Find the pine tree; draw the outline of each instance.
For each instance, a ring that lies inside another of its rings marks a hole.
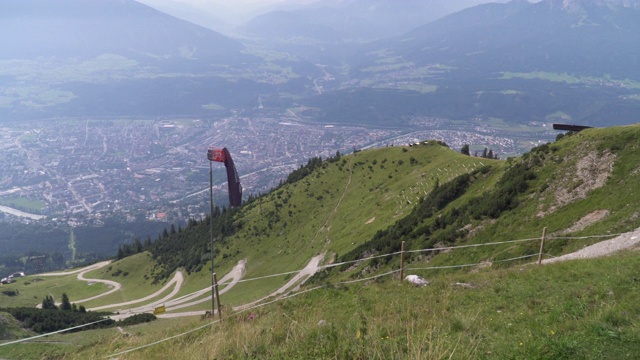
[[[461,149],[461,154],[469,156],[470,154],[470,149],[469,144],[464,144],[462,148]]]
[[[57,309],[59,308],[55,305],[55,301],[51,295],[47,295],[43,300],[42,304],[42,308],[45,309]]]
[[[61,310],[67,311],[71,311],[72,310],[71,303],[70,303],[68,295],[65,293],[63,293],[62,296]]]

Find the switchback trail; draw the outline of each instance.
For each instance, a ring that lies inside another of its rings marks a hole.
[[[99,310],[151,301],[145,305],[119,311],[123,312],[113,317],[120,319],[139,313],[152,311],[156,306],[165,305],[167,311],[170,311],[193,306],[210,300],[211,287],[207,287],[193,293],[173,299],[180,289],[184,280],[183,274],[178,270],[172,280],[161,289],[143,298],[126,302],[97,307],[89,310]],[[577,259],[585,259],[606,256],[622,250],[640,246],[640,228],[633,231],[622,234],[614,238],[596,243],[577,251],[554,258],[542,260],[544,264]],[[232,308],[236,311],[244,310],[256,305],[268,299],[277,297],[299,286],[317,271],[325,253],[314,256],[307,265],[307,266],[290,279],[287,283],[269,295],[250,303]],[[107,280],[83,278],[85,273],[108,265],[111,261],[107,261],[69,272],[63,272],[42,274],[38,276],[63,276],[77,274],[79,280],[90,282],[100,282],[114,287],[108,291],[90,298],[81,300],[76,302],[86,302],[118,291],[122,287],[119,283]],[[219,286],[227,284],[219,293],[224,293],[232,289],[244,276],[246,265],[246,259],[243,259],[227,274],[219,281]],[[157,316],[161,318],[167,318],[204,315],[205,311],[190,311],[188,312],[161,314]],[[161,299],[149,301],[159,296],[173,285],[173,291]],[[327,225],[326,221],[323,228]]]

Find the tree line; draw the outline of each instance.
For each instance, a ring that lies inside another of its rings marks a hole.
[[[491,159],[499,159],[498,155],[493,150],[486,147],[485,146],[482,152],[475,151],[473,156],[477,157]],[[470,145],[465,143],[461,149],[461,153],[464,155],[471,156],[470,151]]]
[[[0,308],[0,312],[5,312],[10,314],[26,328],[39,334],[53,332],[91,323],[96,323],[87,326],[72,330],[70,332],[80,331],[101,328],[106,328],[114,326],[127,326],[152,321],[156,319],[155,315],[146,313],[132,316],[117,322],[111,319],[105,318],[112,313],[106,312],[95,312],[87,311],[83,305],[78,306],[74,303],[71,303],[66,293],[62,294],[60,306],[56,305],[55,300],[52,295],[47,295],[42,301],[42,308],[23,307],[7,308]]]

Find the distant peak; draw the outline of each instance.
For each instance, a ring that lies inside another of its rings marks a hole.
[[[640,8],[640,0],[544,0],[543,2],[547,3],[551,9],[557,9],[569,12],[579,12],[583,11],[587,8],[595,6],[598,7],[621,8]]]

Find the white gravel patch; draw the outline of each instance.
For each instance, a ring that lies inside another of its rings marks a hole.
[[[640,244],[640,228],[635,230],[618,236],[612,239],[603,241],[586,247],[576,252],[550,259],[543,260],[542,263],[551,263],[569,260],[580,259],[586,259],[607,256],[612,254],[621,250],[632,248]]]

